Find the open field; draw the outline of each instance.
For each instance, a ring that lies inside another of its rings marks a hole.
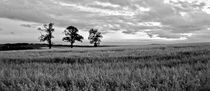
[[[71,49],[69,48],[60,48],[58,47],[51,50],[46,49],[30,50],[6,51],[0,51],[0,91],[52,91],[81,91],[79,90],[88,91],[122,91],[120,90],[129,91],[197,91],[203,89],[208,89],[205,87],[207,84],[207,65],[210,58],[210,43],[203,43],[201,44],[187,44],[165,45],[153,45],[131,46],[108,47],[86,48],[79,47]]]

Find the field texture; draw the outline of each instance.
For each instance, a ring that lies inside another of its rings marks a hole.
[[[0,52],[0,91],[196,91],[201,90],[208,89],[206,85],[208,84],[207,73],[207,65],[210,58],[210,44],[181,44],[179,45],[159,45],[137,46],[122,46],[118,47],[94,48],[76,48],[72,49],[68,48],[55,48],[51,50],[43,49],[38,50],[16,51],[4,51]]]

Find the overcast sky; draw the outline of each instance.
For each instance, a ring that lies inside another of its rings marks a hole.
[[[105,43],[116,42],[116,43],[129,44],[126,42],[138,44],[145,43],[175,43],[198,42],[210,42],[210,0],[0,0],[0,43],[27,42],[39,42],[38,37],[40,36],[41,32],[37,30],[37,27],[47,23],[52,22],[55,24],[54,41],[56,43],[65,43],[61,40],[64,35],[63,31],[66,27],[72,25],[78,28],[80,31],[79,33],[85,37],[85,42],[87,42],[88,33],[87,31],[91,28],[97,28],[103,33],[104,37],[102,41]]]

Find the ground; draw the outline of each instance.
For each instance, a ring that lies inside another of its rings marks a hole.
[[[90,47],[77,47],[72,49],[67,47],[55,47],[50,50],[46,48],[30,50],[6,51],[0,51],[0,91],[21,91],[34,90],[63,91],[67,90],[71,91],[84,90],[96,91],[105,90],[119,91],[123,90],[128,91],[137,91],[141,90],[148,91],[193,91],[204,90],[208,91],[208,79],[207,75],[208,65],[207,65],[210,58],[210,43],[198,43],[196,44],[191,44],[155,45],[130,45],[107,47],[96,47],[98,48]]]

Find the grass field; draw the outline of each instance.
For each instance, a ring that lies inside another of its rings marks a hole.
[[[210,58],[210,43],[203,43],[201,44],[187,44],[165,45],[124,46],[115,47],[91,48],[82,48],[82,47],[70,49],[71,48],[60,48],[58,47],[51,50],[46,49],[30,50],[6,51],[0,51],[0,91],[82,91],[151,91],[197,91],[205,88],[207,84],[207,65]]]

